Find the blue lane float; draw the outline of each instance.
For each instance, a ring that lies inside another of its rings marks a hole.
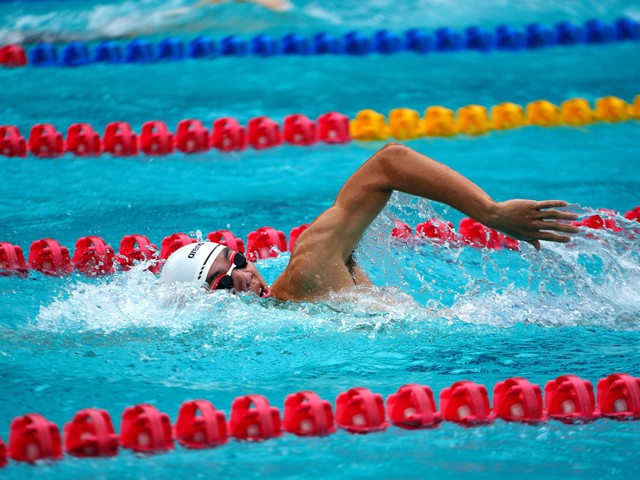
[[[357,31],[351,31],[341,35],[321,31],[308,38],[294,32],[277,38],[264,32],[248,39],[235,35],[229,35],[217,41],[207,36],[199,36],[187,42],[173,37],[165,38],[157,43],[141,38],[123,44],[112,41],[106,41],[92,47],[83,42],[75,42],[59,48],[50,43],[42,43],[31,47],[28,53],[29,64],[44,67],[52,66],[75,67],[97,63],[123,63],[146,64],[165,61],[178,61],[188,59],[211,59],[221,56],[242,57],[246,56],[271,57],[283,55],[337,55],[364,56],[374,54],[389,55],[407,51],[419,54],[457,52],[469,50],[482,52],[503,51],[513,52],[582,44],[595,45],[640,40],[640,23],[630,18],[622,17],[611,23],[596,19],[589,20],[582,25],[566,21],[549,26],[538,23],[531,23],[522,28],[509,25],[501,25],[491,30],[476,26],[471,26],[462,31],[447,27],[438,28],[433,31],[415,28],[399,33],[383,29],[370,34]],[[11,65],[7,60],[6,65],[16,66],[14,61]]]

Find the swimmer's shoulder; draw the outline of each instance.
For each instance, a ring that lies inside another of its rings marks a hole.
[[[299,249],[295,249],[287,266],[285,269],[271,286],[272,295],[281,300],[300,301],[307,300],[311,300],[315,297],[314,293],[317,288],[314,281],[316,271],[318,267],[313,264],[304,261],[304,257],[298,254]]]

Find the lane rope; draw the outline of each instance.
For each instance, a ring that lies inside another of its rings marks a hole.
[[[0,125],[0,155],[10,157],[24,157],[28,154],[38,157],[56,157],[67,153],[82,157],[109,154],[116,156],[136,156],[141,152],[153,156],[168,155],[177,151],[189,154],[205,152],[213,148],[221,152],[243,151],[248,147],[261,150],[282,145],[312,146],[320,142],[330,144],[344,144],[354,140],[364,141],[407,140],[425,137],[453,137],[457,135],[479,136],[495,131],[502,131],[529,126],[546,127],[584,127],[598,122],[617,123],[640,119],[640,94],[631,103],[614,96],[597,98],[594,110],[585,98],[570,98],[558,106],[546,100],[536,100],[523,107],[514,103],[506,102],[488,108],[474,104],[461,107],[456,111],[442,106],[429,106],[422,117],[416,109],[398,108],[389,111],[388,120],[383,114],[371,109],[360,110],[352,120],[340,112],[328,112],[313,120],[303,114],[286,115],[281,125],[267,116],[251,117],[246,127],[233,118],[226,117],[215,120],[210,130],[198,119],[185,119],[180,121],[175,132],[170,131],[165,121],[153,120],[144,123],[138,135],[126,121],[112,122],[107,125],[102,138],[89,123],[76,123],[69,126],[65,138],[51,122],[31,126],[28,139],[24,138],[16,125]]]
[[[469,50],[483,52],[502,51],[519,52],[544,48],[582,44],[597,45],[640,40],[640,23],[628,17],[621,17],[611,23],[596,19],[589,20],[582,25],[566,21],[550,26],[532,22],[523,28],[503,24],[493,29],[471,26],[462,31],[447,27],[438,28],[432,31],[416,28],[397,33],[384,29],[371,34],[353,31],[338,36],[328,32],[319,32],[309,38],[296,33],[290,33],[280,38],[263,33],[248,39],[233,34],[216,41],[210,37],[200,36],[185,43],[181,38],[169,37],[155,43],[143,38],[134,39],[125,44],[113,41],[106,41],[94,46],[84,42],[73,42],[59,49],[53,43],[41,43],[28,49],[16,44],[6,45],[0,48],[0,64],[9,67],[19,67],[27,65],[46,67],[79,67],[97,63],[120,64],[150,64],[163,61],[180,61],[190,59],[212,59],[222,56],[244,57],[248,56],[273,57],[284,55],[308,56],[315,55],[335,55],[364,56],[372,54],[389,55],[407,51],[419,54],[460,52]]]
[[[198,241],[184,233],[175,233],[164,237],[159,248],[143,235],[135,234],[123,236],[117,253],[102,237],[96,236],[81,237],[76,241],[73,256],[68,248],[52,238],[39,239],[31,243],[26,262],[22,247],[6,242],[0,242],[0,275],[28,276],[31,270],[52,276],[65,276],[76,272],[89,276],[99,276],[113,274],[116,270],[127,271],[139,262],[147,262],[149,271],[158,274],[164,262],[178,248]],[[417,224],[414,228],[398,220],[390,235],[396,240],[404,242],[421,242],[426,241],[437,244],[446,244],[458,247],[465,246],[493,250],[505,249],[519,251],[520,245],[518,241],[485,226],[469,217],[460,221],[457,233],[450,222],[439,220],[430,220]],[[219,230],[208,233],[204,240],[225,244],[230,248],[245,254],[252,261],[277,257],[280,252],[291,252],[300,234],[308,227],[307,223],[291,229],[288,239],[284,232],[270,227],[263,227],[249,233],[246,242],[228,230]],[[592,230],[603,230],[614,233],[621,232],[621,228],[613,217],[617,212],[603,209],[598,213],[573,222],[574,225]],[[640,222],[640,205],[624,214],[624,219]],[[588,238],[596,238],[590,233]],[[636,229],[640,235],[640,226]]]
[[[77,457],[114,457],[124,448],[137,453],[157,454],[175,450],[175,442],[187,449],[215,448],[231,440],[258,442],[276,438],[286,433],[304,437],[332,435],[339,428],[353,434],[367,434],[386,430],[392,425],[406,430],[433,429],[446,420],[467,427],[477,427],[494,423],[496,419],[533,425],[542,425],[551,419],[568,424],[585,424],[604,418],[627,421],[640,419],[640,379],[625,373],[614,373],[598,381],[596,394],[591,382],[572,374],[562,375],[546,383],[543,397],[541,387],[522,377],[512,377],[494,385],[492,406],[486,387],[469,380],[461,380],[440,391],[438,412],[432,389],[428,386],[416,384],[403,385],[386,399],[364,387],[355,387],[337,395],[334,409],[331,403],[309,390],[288,395],[284,400],[284,415],[261,394],[252,394],[236,397],[232,402],[229,422],[223,411],[217,410],[211,402],[202,399],[186,401],[180,407],[175,424],[171,424],[169,416],[149,403],[126,407],[122,414],[120,433],[116,433],[110,415],[105,409],[89,408],[78,411],[64,427],[62,436],[57,425],[38,413],[31,413],[15,418],[11,421],[8,448],[0,438],[0,467],[8,465],[8,460],[32,463],[62,459],[66,455]]]

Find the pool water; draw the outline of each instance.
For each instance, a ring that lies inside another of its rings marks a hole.
[[[259,392],[281,409],[287,394],[308,389],[333,402],[338,393],[360,385],[386,397],[408,382],[429,385],[436,394],[458,380],[469,379],[488,387],[511,376],[523,376],[542,386],[560,374],[573,373],[593,382],[617,371],[640,377],[640,234],[637,224],[613,214],[623,232],[583,232],[567,245],[545,244],[541,253],[526,245],[517,253],[393,240],[390,234],[397,218],[412,225],[434,216],[458,224],[462,214],[432,202],[397,194],[367,233],[356,256],[380,289],[336,295],[322,304],[284,304],[243,295],[211,294],[191,287],[167,288],[141,267],[106,278],[29,276],[0,278],[0,377],[4,394],[0,400],[0,436],[7,442],[11,418],[36,411],[62,427],[78,410],[91,406],[108,410],[118,430],[124,407],[149,402],[175,419],[181,402],[204,397],[228,414],[234,397]],[[183,118],[198,118],[207,124],[224,115],[246,123],[252,116],[267,115],[279,122],[293,112],[313,117],[334,109],[352,117],[363,107],[383,112],[399,107],[493,105],[507,100],[523,105],[541,97],[557,104],[568,98],[616,95],[630,102],[638,92],[639,44],[622,43],[514,53],[401,54],[387,57],[232,58],[163,64],[0,70],[0,124],[16,124],[25,134],[34,123],[51,122],[62,132],[73,122],[88,122],[101,132],[109,121],[127,120],[137,132],[145,120],[165,120],[171,129]],[[354,142],[345,146],[283,147],[262,151],[126,158],[1,158],[0,239],[28,248],[33,240],[50,236],[71,248],[80,236],[99,235],[116,248],[124,234],[140,233],[157,243],[171,233],[186,232],[196,236],[226,227],[244,239],[250,231],[268,225],[284,231],[308,222],[330,205],[343,182],[383,143]],[[113,459],[66,459],[37,467],[13,463],[2,472],[8,479],[39,475],[49,478],[162,478],[179,477],[306,478],[527,477],[637,478],[640,423],[603,420],[584,425],[518,425],[499,421],[487,427],[463,428],[449,422],[425,431],[390,430],[370,435],[351,435],[343,431],[325,438],[299,438],[289,434],[263,443],[234,443],[215,449],[139,457],[125,450]],[[639,9],[627,2],[531,2],[513,5],[494,0],[478,11],[474,2],[410,1],[393,8],[384,3],[294,1],[296,9],[279,16],[248,5],[198,12],[198,29],[175,23],[156,25],[151,14],[163,1],[137,2],[55,2],[0,3],[0,14],[7,31],[70,31],[102,36],[110,18],[126,23],[129,11],[140,25],[188,37],[206,26],[213,37],[229,33],[344,31],[350,29],[432,27],[584,21],[594,16],[609,21],[625,14],[638,19]],[[583,217],[602,207],[623,213],[639,204],[638,122],[547,129],[530,127],[473,138],[421,139],[404,143],[466,174],[498,201],[510,198],[563,199]],[[257,263],[269,283],[285,268],[288,254]]]

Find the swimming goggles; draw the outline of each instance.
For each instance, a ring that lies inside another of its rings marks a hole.
[[[211,290],[224,289],[231,290],[233,287],[233,281],[231,275],[234,269],[244,269],[247,265],[247,260],[245,256],[240,252],[234,251],[231,255],[230,259],[231,265],[229,269],[226,274],[222,274],[215,278],[210,285]]]

